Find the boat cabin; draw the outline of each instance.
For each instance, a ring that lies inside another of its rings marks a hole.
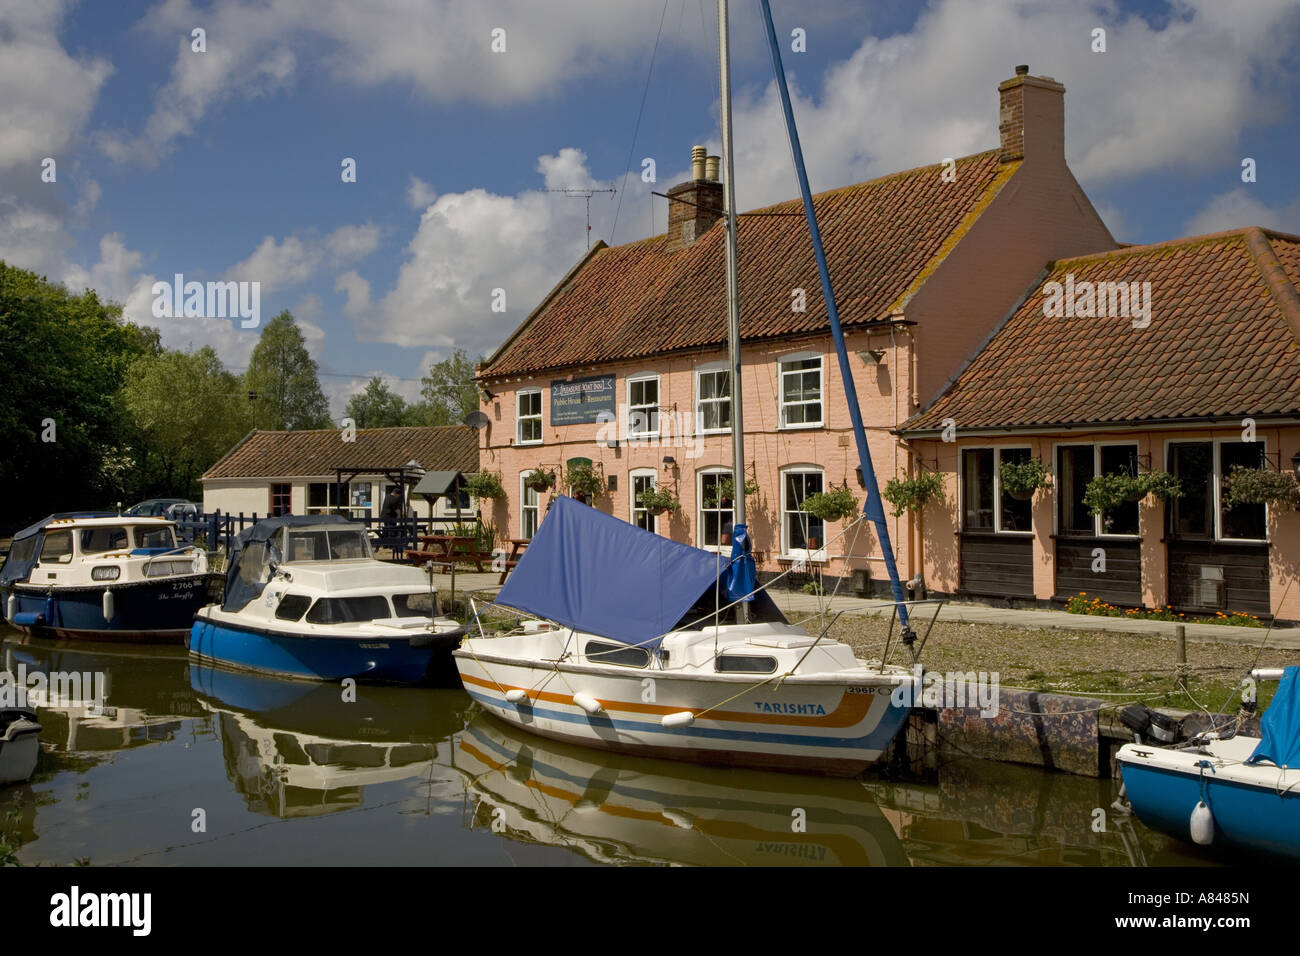
[[[146,579],[203,572],[207,563],[200,553],[178,543],[173,522],[162,518],[113,516],[50,519],[32,533],[16,536],[6,563],[5,583],[21,582],[45,586],[78,586]]]

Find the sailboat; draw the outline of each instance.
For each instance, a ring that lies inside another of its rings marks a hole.
[[[509,723],[550,738],[613,751],[711,764],[854,776],[880,758],[910,714],[894,691],[917,680],[905,667],[858,659],[850,646],[787,622],[757,582],[742,494],[735,495],[731,558],[720,569],[718,555],[664,538],[559,495],[494,603],[536,616],[517,633],[467,638],[453,654],[465,688],[483,707]],[[905,646],[913,647],[914,638],[863,427],[767,0],[762,1],[768,39],[867,491],[864,514],[875,526],[890,577]],[[723,155],[725,162],[728,335],[733,407],[733,474],[742,474],[744,454],[727,2],[718,0]]]

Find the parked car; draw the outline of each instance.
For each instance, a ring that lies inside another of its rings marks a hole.
[[[196,503],[181,498],[157,498],[143,501],[124,511],[124,516],[148,516],[165,517],[171,520],[196,516],[201,510]]]

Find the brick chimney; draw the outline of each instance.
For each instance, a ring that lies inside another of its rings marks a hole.
[[[1018,160],[1039,161],[1046,160],[1064,162],[1064,121],[1063,98],[1065,88],[1050,77],[1028,76],[1028,65],[1015,66],[1015,76],[999,84],[1000,102],[1000,161],[1007,162]]]
[[[718,157],[708,157],[705,146],[695,146],[692,150],[692,179],[669,189],[667,248],[668,252],[676,252],[690,246],[724,215],[723,186],[718,179]]]

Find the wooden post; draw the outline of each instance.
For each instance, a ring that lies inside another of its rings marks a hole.
[[[1175,626],[1176,648],[1176,672],[1178,682],[1184,693],[1188,693],[1187,680],[1188,672],[1186,646],[1186,627],[1182,623]]]

